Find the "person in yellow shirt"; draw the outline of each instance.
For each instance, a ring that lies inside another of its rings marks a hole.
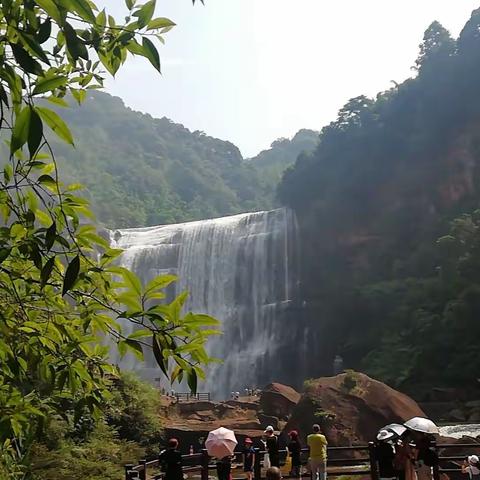
[[[326,480],[327,447],[328,443],[325,436],[321,432],[319,424],[314,424],[312,428],[313,433],[307,436],[307,444],[309,447],[309,461],[312,480]]]

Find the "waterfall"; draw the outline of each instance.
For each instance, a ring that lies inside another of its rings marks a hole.
[[[118,230],[112,233],[114,246],[125,249],[121,264],[131,269],[145,282],[162,273],[178,274],[179,280],[172,288],[171,295],[186,291],[190,292],[184,310],[212,315],[221,321],[222,335],[211,339],[207,346],[209,354],[222,360],[223,364],[214,364],[208,367],[206,381],[201,387],[203,391],[210,391],[214,396],[225,397],[232,391],[241,391],[246,387],[261,386],[262,382],[278,380],[282,373],[282,365],[289,364],[289,359],[282,358],[293,340],[289,323],[289,311],[295,299],[297,277],[296,244],[296,225],[293,213],[287,209],[242,214],[208,220],[144,228]],[[146,368],[140,368],[143,376],[160,376],[153,360],[148,358]],[[140,369],[137,364],[128,367]]]

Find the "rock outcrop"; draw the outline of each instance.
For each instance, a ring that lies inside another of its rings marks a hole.
[[[295,408],[285,430],[298,429],[304,439],[311,430],[312,424],[318,423],[327,436],[330,445],[343,445],[364,444],[373,439],[380,428],[388,423],[397,422],[402,423],[412,417],[417,416],[424,416],[424,413],[415,401],[390,387],[363,374],[354,372],[348,372],[337,376],[321,378],[317,380],[309,381],[299,403]]]
[[[300,400],[301,396],[298,392],[291,387],[277,383],[271,383],[261,392],[260,399],[260,407],[263,413],[268,416],[276,417],[279,419],[284,419],[290,415]]]

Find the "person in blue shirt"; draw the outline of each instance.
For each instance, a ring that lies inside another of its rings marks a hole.
[[[253,480],[253,474],[255,459],[255,451],[252,445],[253,443],[251,439],[247,437],[244,442],[243,459],[244,472],[246,473],[246,480]]]

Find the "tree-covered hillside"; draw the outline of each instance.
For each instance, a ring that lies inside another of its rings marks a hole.
[[[194,132],[166,118],[156,119],[148,115],[133,111],[125,106],[121,100],[104,93],[92,91],[83,106],[73,106],[60,112],[72,127],[77,149],[72,153],[59,144],[61,172],[66,180],[84,184],[100,222],[110,227],[131,227],[209,218],[248,211],[272,208],[275,204],[275,189],[282,170],[294,162],[301,150],[313,148],[315,133],[306,131],[299,132],[292,141],[283,140],[260,155],[261,168],[256,169],[257,159],[244,160],[238,148],[229,142],[213,138],[199,131]]]
[[[449,227],[455,217],[478,208],[480,199],[480,34],[480,9],[475,11],[456,41],[437,21],[427,29],[415,65],[416,75],[373,99],[362,96],[352,99],[341,109],[336,120],[322,130],[318,147],[312,154],[301,155],[294,166],[286,172],[279,190],[282,201],[296,210],[302,230],[303,286],[311,328],[320,338],[318,348],[328,366],[334,353],[342,353],[350,365],[365,368],[391,382],[406,385],[464,383],[474,379],[480,368],[479,351],[480,324],[476,314],[480,308],[478,248],[478,221],[463,216]],[[451,228],[455,229],[447,256],[445,239]],[[460,224],[469,234],[458,232]]]
[[[230,143],[209,137],[202,132],[193,132],[165,118],[159,119],[127,109],[121,100],[102,93],[92,92],[83,106],[63,110],[64,116],[71,126],[76,140],[76,150],[74,154],[62,155],[62,172],[67,178],[86,185],[99,219],[108,226],[117,227],[149,225],[218,216],[261,207],[264,188],[252,166],[245,163],[237,147]]]
[[[292,139],[284,138],[279,138],[272,143],[270,148],[261,152],[255,157],[251,159],[252,163],[259,171],[263,180],[267,187],[267,194],[271,195],[270,203],[275,203],[276,195],[276,189],[281,179],[284,172],[288,167],[292,166],[300,153],[305,152],[312,152],[315,148],[318,142],[319,132],[307,129],[302,129],[296,133]]]

